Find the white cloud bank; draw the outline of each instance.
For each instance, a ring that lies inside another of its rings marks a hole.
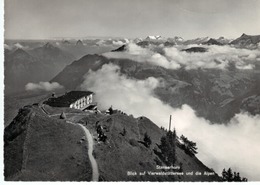
[[[21,49],[25,47],[23,45],[19,43],[15,43],[14,46],[14,47],[18,48],[22,48]]]
[[[4,49],[12,50],[12,47],[7,44],[4,44]]]
[[[183,66],[187,69],[195,69],[199,68],[212,69],[226,69],[230,64],[234,64],[237,69],[253,69],[256,62],[260,62],[260,47],[254,50],[244,49],[240,49],[229,46],[218,46],[214,45],[206,46],[201,46],[195,45],[185,46],[185,48],[190,47],[202,47],[207,48],[207,52],[202,53],[194,52],[190,53],[180,50],[184,49],[184,46],[180,46],[172,47],[168,48],[161,45],[159,46],[150,46],[146,48],[143,48],[133,43],[129,43],[126,48],[126,51],[122,52],[110,52],[102,54],[106,57],[111,58],[125,58],[133,60],[140,62],[146,62],[166,68],[171,69],[177,69]]]
[[[19,43],[16,43],[12,45],[4,44],[4,48],[9,50],[18,49],[26,49],[30,48],[27,46],[23,46],[23,45]]]
[[[119,40],[120,41],[112,41],[112,44],[117,46],[121,46],[124,45],[124,42],[123,42]]]
[[[174,109],[160,101],[153,93],[153,90],[161,84],[159,80],[152,77],[142,80],[130,79],[119,73],[119,67],[111,64],[106,64],[98,72],[88,72],[85,77],[85,81],[80,88],[91,90],[96,93],[95,97],[99,103],[100,108],[107,108],[112,106],[134,116],[145,116],[151,119],[159,126],[167,127],[169,115],[173,115],[173,125],[176,127],[178,135],[184,134],[189,138],[197,143],[198,149],[198,158],[209,167],[211,167],[220,174],[223,168],[232,167],[233,170],[240,172],[241,176],[245,176],[251,180],[260,180],[260,146],[260,116],[252,116],[246,113],[242,113],[238,114],[232,119],[228,125],[211,124],[208,120],[196,116],[195,111],[187,105],[183,105],[181,109]]]
[[[59,89],[61,89],[64,87],[59,84],[60,83],[55,82],[49,83],[51,82],[40,82],[38,83],[28,83],[25,87],[26,90],[29,91],[42,90],[47,91],[51,91]]]

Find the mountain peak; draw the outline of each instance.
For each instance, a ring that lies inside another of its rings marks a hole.
[[[183,38],[179,36],[175,36],[174,39],[177,41],[184,41],[184,39]]]
[[[194,39],[188,40],[187,40],[183,43],[187,45],[192,44],[201,44],[208,41],[210,38],[208,37],[199,37]]]
[[[15,51],[15,53],[21,53],[25,52],[23,49],[19,48],[18,47]]]
[[[163,38],[159,35],[155,36],[147,36],[146,39],[149,40],[157,40]]]
[[[215,39],[211,38],[206,42],[205,42],[201,44],[212,45],[224,45]]]
[[[29,54],[27,52],[20,48],[19,48],[15,50],[13,54],[15,55],[13,56],[18,56],[16,55],[21,56],[28,56]]]
[[[65,44],[69,45],[71,43],[67,40],[63,40],[62,43]]]
[[[83,46],[83,42],[80,40],[78,40],[76,44],[78,46]]]
[[[123,45],[118,48],[114,50],[111,51],[113,52],[119,52],[126,51],[126,45],[125,44]]]
[[[242,47],[256,47],[256,46],[260,41],[260,35],[248,35],[244,33],[240,36],[240,37],[232,41],[231,44],[236,45]]]
[[[11,52],[10,53],[9,59],[6,59],[12,61],[13,65],[21,64],[28,65],[30,63],[34,63],[35,59],[27,52],[20,48],[16,49],[15,51]],[[11,65],[11,62],[10,63]]]
[[[55,48],[51,43],[47,42],[43,47],[44,48],[52,49]]]

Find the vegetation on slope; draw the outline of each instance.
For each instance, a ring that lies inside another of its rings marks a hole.
[[[167,132],[156,125],[146,117],[135,118],[120,111],[112,110],[109,114],[84,112],[77,110],[66,108],[56,108],[44,105],[44,111],[40,109],[41,105],[36,104],[33,106],[27,106],[22,109],[14,120],[5,130],[5,176],[6,180],[47,180],[72,181],[91,180],[91,169],[87,153],[86,140],[82,131],[75,123],[81,124],[87,128],[95,139],[94,154],[98,165],[100,176],[99,181],[218,181],[222,179],[214,172],[197,159],[195,155],[191,155],[184,150],[175,142],[170,141],[172,148],[167,160],[160,157],[157,152],[162,152],[162,147],[160,147],[160,143],[164,137],[173,139],[177,137],[176,132]],[[173,166],[173,169],[165,169],[165,167]],[[60,119],[61,112],[64,114],[64,118]],[[201,175],[195,175],[196,172]],[[169,175],[170,172],[175,175]]]
[[[98,163],[100,172],[100,180],[105,181],[219,181],[220,179],[213,171],[204,165],[193,155],[185,154],[187,153],[176,145],[176,158],[175,163],[168,163],[160,159],[154,151],[155,149],[159,152],[159,147],[160,139],[166,135],[165,131],[161,129],[147,118],[143,117],[135,118],[119,112],[117,112],[110,115],[95,114],[84,117],[79,121],[83,124],[92,132],[97,143],[95,147],[94,154]],[[97,128],[99,128],[100,125],[107,138],[104,142],[100,141],[97,132]],[[184,175],[150,175],[155,172],[159,173],[164,172],[176,172]],[[176,169],[167,170],[158,168],[158,166],[171,166],[172,164]],[[148,148],[144,141],[147,136],[151,139],[151,143]],[[203,175],[198,176],[186,174],[186,172],[199,172]],[[210,176],[204,175],[204,172],[208,172],[212,174]]]
[[[19,113],[11,124],[5,128],[5,145],[4,149],[5,157],[5,180],[42,181],[84,181],[91,180],[91,169],[87,153],[87,147],[86,143],[79,143],[85,133],[78,127],[67,123],[63,120],[54,119],[47,116],[36,106],[32,106],[28,107],[24,107]]]

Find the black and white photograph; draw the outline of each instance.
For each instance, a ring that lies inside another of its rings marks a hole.
[[[2,173],[4,182],[93,182],[256,182],[260,180],[260,0],[3,0],[3,13],[2,72],[3,76],[2,85],[3,108],[2,123]]]

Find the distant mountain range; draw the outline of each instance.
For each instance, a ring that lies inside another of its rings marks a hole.
[[[159,36],[148,36],[146,39],[142,40],[136,40],[136,43],[141,46],[146,46],[149,44],[153,44],[157,45],[166,43],[166,46],[181,45],[189,45],[193,44],[204,45],[233,45],[238,47],[251,48],[255,48],[260,41],[260,35],[249,35],[243,34],[238,38],[234,40],[232,39],[227,39],[223,37],[220,37],[216,39],[207,37],[201,37],[193,39],[188,40],[184,40],[182,37],[166,38]]]
[[[100,55],[86,55],[80,59],[74,62],[75,58],[70,52],[84,55],[87,47],[86,41],[79,41],[72,44],[66,41],[61,41],[61,45],[48,43],[39,47],[27,49],[20,48],[11,50],[6,47],[5,52],[5,94],[24,91],[24,86],[29,82],[50,81],[55,81],[69,89],[77,88],[82,82],[83,75],[90,69],[97,70],[101,68],[103,64],[111,62],[120,65],[122,72],[130,76],[138,79],[140,74],[142,78],[150,76],[158,77],[159,70],[164,79],[163,74],[171,73],[169,81],[174,81],[176,80],[190,85],[178,91],[178,100],[171,98],[175,92],[168,92],[164,95],[157,92],[160,98],[174,107],[177,107],[183,103],[187,103],[207,118],[217,121],[227,120],[239,110],[237,103],[233,103],[239,97],[239,106],[246,96],[258,95],[258,90],[253,90],[249,93],[259,79],[257,72],[253,70],[253,73],[248,74],[245,72],[239,71],[233,72],[232,66],[230,66],[230,71],[226,73],[212,70],[193,70],[187,71],[180,69],[170,73],[171,70],[162,68],[157,66],[144,66],[147,64],[141,64],[129,60],[127,63],[125,59],[108,59]],[[222,37],[215,39],[206,37],[189,40],[185,40],[181,37],[167,38],[151,36],[143,40],[138,38],[134,40],[139,46],[146,47],[152,44],[158,45],[162,44],[166,47],[171,47],[180,44],[201,44],[200,47],[185,48],[184,51],[189,52],[207,52],[203,45],[222,45],[229,44],[235,47],[239,47],[252,48],[257,47],[260,41],[260,36],[252,36],[245,34],[229,43],[228,40]],[[233,111],[224,113],[229,115],[222,118],[215,115],[219,112],[210,113],[210,108],[214,109],[225,110],[218,108],[224,106],[234,106]],[[120,46],[116,45],[112,45],[97,51],[101,52],[101,50],[106,51],[110,49],[110,51],[125,52],[125,43]],[[225,90],[225,86],[217,82],[226,81],[226,83],[232,83],[226,80],[234,78],[234,87]],[[92,45],[96,41],[100,43],[113,44],[113,40],[102,41],[97,39],[91,41]],[[128,72],[129,65],[135,68],[136,64],[140,69],[135,73]],[[197,102],[191,96],[200,96],[206,101]],[[125,39],[117,39],[117,44],[129,42]],[[182,79],[185,77],[190,78],[195,75],[193,81],[186,79]],[[24,48],[25,42],[20,42],[23,44],[15,44]],[[211,93],[204,95],[206,89]],[[217,93],[222,96],[216,96],[213,92]],[[242,84],[247,88],[242,90]],[[175,86],[177,84],[169,84],[169,89],[171,85]],[[210,95],[206,100],[205,95]],[[240,93],[234,88],[240,89]],[[256,70],[260,66],[256,65]],[[203,76],[208,80],[203,80]],[[95,61],[101,61],[96,64]],[[185,97],[186,96],[190,97],[190,99]]]
[[[25,86],[28,82],[32,82],[47,81],[49,80],[63,69],[66,65],[70,63],[75,59],[74,56],[56,47],[49,43],[48,43],[43,46],[30,50],[26,51],[20,48],[13,51],[9,51],[5,52],[5,60],[4,64],[5,68],[5,93],[16,93],[24,91]]]
[[[223,45],[223,44],[215,39],[210,38],[209,40],[201,44],[208,45]]]
[[[62,85],[67,89],[78,89],[84,80],[84,76],[89,70],[96,71],[100,69],[105,64],[112,63],[119,66],[122,73],[131,78],[140,79],[145,79],[149,77],[162,78],[166,85],[155,90],[157,96],[164,102],[171,105],[173,107],[179,107],[184,104],[187,104],[197,111],[198,114],[214,122],[225,122],[232,118],[235,114],[239,112],[242,107],[248,111],[252,110],[242,106],[244,100],[251,96],[259,96],[260,92],[260,88],[256,85],[260,83],[260,76],[258,70],[246,71],[242,71],[236,70],[231,67],[228,71],[224,70],[208,69],[201,69],[187,70],[183,69],[173,70],[145,63],[140,63],[126,59],[109,59],[103,56],[97,55],[87,55],[82,58],[65,67],[63,71],[53,78],[50,82],[57,82]]]
[[[242,36],[236,39],[231,42],[230,43],[230,44],[242,47],[251,47],[257,45],[260,41],[260,35],[247,35],[243,33],[244,34],[240,35]]]

